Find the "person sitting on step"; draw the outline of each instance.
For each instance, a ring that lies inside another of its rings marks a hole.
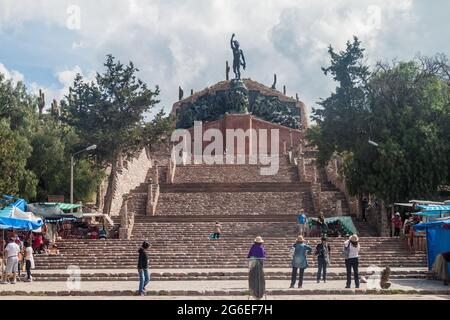
[[[222,231],[222,227],[221,224],[217,221],[216,220],[214,228],[214,232],[211,238],[211,239],[215,239],[218,240],[220,236]]]

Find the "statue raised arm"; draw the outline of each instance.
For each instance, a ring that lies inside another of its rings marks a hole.
[[[234,39],[235,35],[233,32],[230,42],[230,44],[233,51],[235,50],[234,43]]]
[[[242,50],[240,50],[240,45],[238,41],[234,39],[235,35],[234,32],[231,38],[230,43],[233,53],[233,71],[235,74],[235,78],[236,80],[240,80],[240,76],[241,76],[240,72],[240,68],[242,65],[245,71],[246,65],[244,54]],[[242,57],[242,61],[241,63],[241,59]]]

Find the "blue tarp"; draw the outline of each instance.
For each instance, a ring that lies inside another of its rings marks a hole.
[[[427,241],[427,249],[428,267],[430,271],[432,266],[438,254],[450,251],[450,219],[445,220],[437,221],[426,223],[417,224],[413,227],[415,231],[426,231]]]
[[[9,204],[0,210],[0,217],[2,217],[7,218],[11,216],[13,207],[17,207],[19,209],[24,212],[26,211],[27,202],[23,199],[17,199],[12,196],[8,195],[3,195],[0,199],[0,203],[7,204]],[[15,201],[11,202],[9,202],[13,200],[16,199]]]
[[[30,220],[11,218],[5,218],[1,217],[0,220],[0,229],[12,229],[28,231],[39,229],[43,224],[42,220],[39,220],[36,222]]]
[[[16,207],[25,212],[27,203],[24,199],[17,198],[14,202],[8,204],[8,207]],[[8,195],[3,195],[4,201],[10,201],[16,199],[12,196]]]
[[[9,207],[6,207],[2,209],[0,209],[0,217],[4,217],[7,218],[11,216],[12,212],[12,209],[14,208],[7,206]]]
[[[21,211],[25,213],[27,204],[24,199],[17,199],[11,196],[7,195],[3,195],[1,201],[7,203],[7,206],[0,210],[0,229],[14,229],[19,230],[30,231],[38,229],[43,225],[42,219],[35,221],[30,220],[26,219],[22,219],[15,217],[11,217],[13,212],[13,208],[16,207]],[[9,201],[15,200],[15,201],[11,202]]]

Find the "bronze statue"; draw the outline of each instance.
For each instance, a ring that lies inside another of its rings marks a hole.
[[[231,47],[233,52],[233,71],[235,74],[235,79],[239,81],[241,76],[240,71],[240,67],[241,65],[245,71],[246,67],[246,64],[244,55],[242,50],[240,50],[240,46],[238,41],[234,39],[235,35],[233,32],[230,43],[231,43]],[[241,58],[242,56],[242,60],[241,62]]]

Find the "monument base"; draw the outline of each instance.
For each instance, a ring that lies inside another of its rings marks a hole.
[[[237,90],[246,91],[244,92],[248,93],[248,90],[243,81],[239,79],[232,79],[230,83],[230,90]]]

